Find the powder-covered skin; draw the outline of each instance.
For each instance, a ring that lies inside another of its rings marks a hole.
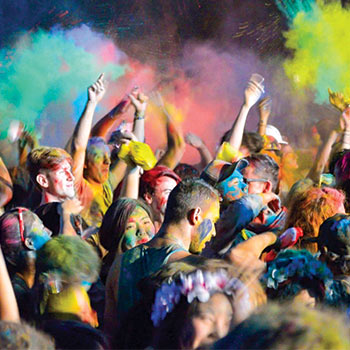
[[[126,249],[130,249],[140,244],[146,243],[153,237],[155,233],[155,229],[153,224],[150,218],[145,210],[141,206],[136,206],[136,207],[130,216],[127,223],[122,244]]]
[[[168,176],[162,176],[157,179],[156,184],[155,192],[153,197],[152,204],[151,204],[154,209],[164,215],[168,199],[170,193],[176,185],[177,183],[174,179]]]
[[[219,204],[215,203],[207,210],[201,214],[204,219],[200,222],[197,228],[197,231],[194,236],[192,236],[190,245],[190,249],[189,249],[191,253],[200,253],[204,248],[207,242],[209,242],[216,233],[214,223],[218,220],[219,216]]]

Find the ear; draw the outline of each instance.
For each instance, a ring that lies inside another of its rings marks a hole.
[[[151,205],[151,204],[153,200],[153,199],[150,193],[146,192],[144,195],[144,200],[145,200],[147,204]]]
[[[268,193],[272,192],[272,185],[271,180],[270,182],[269,180],[265,182],[264,186],[263,193]]]
[[[27,248],[30,250],[35,250],[33,242],[31,238],[29,237],[27,237],[26,239],[25,237],[24,244],[26,247]]]
[[[45,188],[45,189],[49,187],[48,179],[47,179],[46,175],[42,174],[38,174],[36,177],[36,179],[37,183],[41,186],[39,187]]]
[[[197,208],[192,209],[189,211],[188,218],[189,223],[194,226],[195,225],[201,220],[201,215],[202,211],[201,208],[197,207]]]

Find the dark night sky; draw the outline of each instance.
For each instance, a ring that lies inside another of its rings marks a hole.
[[[249,48],[262,56],[273,53],[284,54],[282,31],[287,28],[286,22],[275,6],[273,0],[101,0],[82,0],[78,1],[64,0],[0,0],[0,45],[4,46],[10,43],[20,31],[34,30],[39,27],[47,29],[56,24],[60,24],[64,27],[71,27],[80,23],[85,23],[113,38],[117,44],[131,56],[135,56],[142,60],[157,58],[171,59],[179,54],[184,43],[188,40],[204,41],[208,40],[215,41],[217,45],[224,48],[233,44],[240,47]]]

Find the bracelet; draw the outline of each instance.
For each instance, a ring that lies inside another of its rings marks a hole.
[[[143,120],[145,118],[144,114],[141,114],[135,113],[134,118],[134,120]]]

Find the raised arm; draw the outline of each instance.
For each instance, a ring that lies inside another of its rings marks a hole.
[[[119,116],[125,113],[130,105],[130,98],[126,98],[121,101],[108,113],[96,123],[93,127],[91,131],[91,136],[96,136],[104,138],[107,142],[106,138],[113,128],[118,120]]]
[[[333,144],[335,143],[338,136],[338,130],[335,129],[331,131],[326,139],[323,139],[318,151],[316,158],[309,172],[306,177],[311,179],[318,185],[321,176],[328,161],[329,157],[331,153]],[[350,135],[350,128],[349,133]]]
[[[248,113],[251,108],[259,99],[261,95],[262,91],[262,87],[250,81],[247,86],[244,93],[244,102],[241,107],[240,111],[237,117],[232,126],[230,134],[229,143],[235,150],[239,150],[242,142],[243,134],[245,126]]]
[[[329,133],[324,139],[322,136],[322,144],[321,144],[315,161],[306,178],[312,179],[315,183],[319,183],[320,177],[323,172],[328,160],[331,153],[333,144],[335,143],[340,132],[342,132],[342,150],[346,149],[350,149],[350,110],[347,106],[347,103],[345,102],[343,94],[338,92],[333,92],[328,88],[329,96],[329,100],[332,105],[342,112],[338,126],[331,128]]]
[[[88,100],[84,109],[83,113],[78,122],[75,129],[73,134],[72,145],[73,173],[75,177],[76,182],[82,181],[85,159],[85,153],[88,142],[90,135],[91,128],[94,112],[96,107],[98,103],[103,97],[105,93],[105,87],[103,79],[105,75],[101,74],[97,81],[92,85],[88,89]]]
[[[341,116],[341,128],[343,132],[341,142],[342,142],[341,146],[342,150],[350,150],[350,107],[346,107]]]
[[[20,318],[17,304],[16,299],[8,273],[2,251],[0,246],[0,321],[20,322]]]
[[[12,198],[13,194],[13,186],[11,178],[7,168],[4,163],[1,157],[0,158],[0,208],[1,208],[7,204]]]
[[[195,148],[196,148],[200,155],[201,159],[200,163],[195,166],[199,168],[199,170],[203,170],[212,160],[213,158],[209,150],[203,141],[200,137],[192,133],[188,133],[185,137],[185,140],[187,144]]]
[[[167,149],[156,165],[162,165],[166,166],[171,169],[174,169],[179,162],[180,162],[185,150],[185,143],[182,130],[179,126],[177,126],[172,118],[168,112],[163,102],[160,94],[156,93],[154,97],[154,101],[160,108],[162,112],[166,122],[167,138],[168,142],[167,145]]]
[[[266,132],[266,128],[269,116],[270,116],[271,110],[271,98],[269,97],[265,97],[267,98],[262,99],[259,104],[259,118],[258,131],[259,135],[264,136]]]

